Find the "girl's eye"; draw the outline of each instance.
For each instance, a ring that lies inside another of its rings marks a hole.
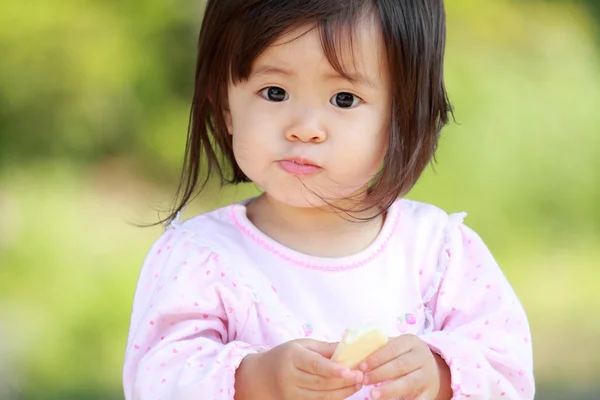
[[[361,99],[357,96],[353,94],[345,92],[341,92],[333,96],[330,101],[332,105],[342,108],[353,108],[361,103]]]
[[[261,96],[266,99],[273,102],[281,102],[289,99],[289,95],[284,89],[277,87],[267,87],[260,92]]]

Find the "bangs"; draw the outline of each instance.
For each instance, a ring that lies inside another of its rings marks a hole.
[[[235,84],[248,79],[255,61],[268,47],[279,41],[283,44],[291,42],[315,29],[319,30],[323,51],[329,63],[336,72],[349,81],[354,81],[351,67],[356,70],[354,55],[355,31],[363,23],[373,23],[380,26],[375,17],[376,8],[372,1],[343,0],[333,1],[308,0],[302,3],[302,7],[298,7],[297,1],[264,2],[246,11],[240,11],[239,29],[230,52],[232,56],[228,63],[231,82]],[[298,29],[303,29],[300,34],[290,35]]]

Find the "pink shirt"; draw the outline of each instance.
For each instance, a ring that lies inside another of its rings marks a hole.
[[[387,330],[390,337],[408,333],[416,334],[447,361],[451,371],[454,399],[534,399],[531,337],[526,315],[516,295],[480,237],[462,223],[465,214],[449,215],[434,206],[407,200],[397,200],[391,208],[379,236],[366,250],[352,256],[336,259],[312,257],[286,248],[263,234],[248,220],[244,203],[239,203],[204,214],[182,223],[174,222],[150,250],[142,269],[135,296],[124,368],[124,388],[127,399],[157,400],[196,399],[233,399],[235,370],[246,355],[268,349],[290,340],[307,337],[327,341],[339,341],[347,327],[364,323],[375,323]],[[350,399],[368,399],[370,388],[366,387]]]

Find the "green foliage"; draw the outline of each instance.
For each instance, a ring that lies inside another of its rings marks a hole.
[[[191,94],[196,36],[202,13],[199,5],[191,1],[157,2],[129,1],[125,2],[63,1],[59,7],[48,2],[9,0],[0,16],[0,49],[3,61],[0,65],[0,117],[2,132],[0,147],[0,166],[8,167],[26,160],[68,158],[78,163],[93,163],[107,156],[128,154],[152,167],[154,158],[161,156],[159,172],[178,162],[165,153],[156,151],[157,142],[166,145],[158,147],[167,151],[180,148],[185,132],[187,104]],[[169,135],[164,134],[173,128],[174,121],[180,121]]]

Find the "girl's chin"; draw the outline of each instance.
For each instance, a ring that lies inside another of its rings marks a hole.
[[[265,194],[269,200],[291,207],[298,208],[315,208],[330,209],[331,204],[343,209],[352,209],[360,200],[358,197],[354,200],[351,199],[352,193],[347,194],[346,196],[342,195],[333,197],[329,194],[328,196],[322,195],[318,193],[312,193],[307,190],[304,190],[296,194],[286,193],[280,193],[266,192]]]

